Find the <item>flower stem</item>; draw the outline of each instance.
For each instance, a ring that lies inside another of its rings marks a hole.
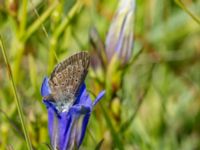
[[[26,34],[24,35],[23,40],[26,41],[38,28],[39,27],[43,24],[43,23],[50,15],[56,7],[58,4],[58,3],[56,0],[41,16],[33,23],[32,24],[27,30]]]
[[[22,37],[24,35],[26,27],[27,17],[27,5],[28,1],[27,0],[23,0],[22,3],[22,11],[20,15],[21,15],[20,18],[21,16],[20,20],[21,18],[20,29],[20,36]]]
[[[187,12],[189,16],[190,15],[193,19],[194,20],[200,25],[200,20],[197,16],[193,15],[193,14],[184,4],[181,0],[175,0],[175,1],[182,9],[186,11],[186,14]]]
[[[5,49],[2,38],[1,37],[0,35],[0,45],[3,55],[5,62],[7,66],[7,69],[9,77],[11,81],[12,89],[14,94],[15,100],[17,107],[21,123],[23,131],[27,145],[28,149],[31,150],[32,150],[32,148],[29,136],[25,125],[25,121],[24,118],[21,104],[17,94],[17,92],[14,80],[13,79],[12,71],[9,63]]]

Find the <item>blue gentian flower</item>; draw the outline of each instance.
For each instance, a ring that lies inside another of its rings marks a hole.
[[[133,32],[134,20],[135,0],[120,0],[119,4],[119,8],[118,8],[112,21],[106,38],[106,43],[105,43],[107,58],[108,56],[108,60],[110,60],[117,54],[118,57],[122,64],[123,64],[127,63],[131,56],[133,47]]]
[[[59,112],[56,108],[55,104],[52,102],[48,100],[43,100],[43,101],[47,108],[48,112],[48,128],[50,136],[51,144],[54,150],[55,149],[62,150],[77,149],[79,148],[83,140],[86,130],[87,125],[93,108],[104,95],[105,91],[100,92],[100,93],[97,97],[93,103],[90,97],[88,93],[87,93],[85,84],[83,83],[81,86],[79,95],[75,101],[75,103],[70,107],[68,111]],[[48,82],[48,78],[46,77],[43,82],[41,89],[41,95],[44,97],[50,95],[51,93]]]

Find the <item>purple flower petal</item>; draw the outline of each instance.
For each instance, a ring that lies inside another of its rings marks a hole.
[[[82,126],[81,131],[77,140],[78,142],[78,146],[79,148],[81,144],[85,135],[87,125],[89,121],[90,115],[90,113],[89,113],[85,115],[82,122]]]
[[[133,32],[134,20],[135,0],[120,0],[119,7],[113,19],[108,32],[106,39],[106,45],[105,43],[106,49],[106,53],[109,61],[110,60],[111,60],[114,55],[117,54],[120,61],[124,64],[130,59],[132,53],[133,43]]]
[[[84,115],[91,112],[91,111],[90,107],[89,107],[82,105],[79,104],[72,106],[69,111],[68,114],[70,115],[74,115],[79,116],[80,115]]]
[[[95,100],[92,105],[93,105],[93,107],[98,103],[100,99],[103,99],[101,98],[105,95],[105,91],[101,91],[98,95],[96,99]]]
[[[48,96],[51,92],[48,84],[48,79],[49,78],[45,77],[42,84],[41,90],[41,94],[44,98],[44,96]]]
[[[82,104],[89,107],[92,106],[92,100],[90,98],[88,93],[87,92],[86,88],[85,83],[83,83],[80,89],[80,94],[78,98],[75,103],[76,104]]]
[[[56,127],[55,129],[57,132],[57,136],[58,134],[57,140],[56,138],[58,145],[58,149],[61,150],[67,150],[68,148],[67,149],[68,142],[70,139],[70,134],[73,123],[72,124],[73,120],[72,116],[71,116],[66,112],[64,112],[60,114],[60,117],[58,117],[58,126],[57,130]]]
[[[48,112],[48,126],[52,147],[55,149],[63,150],[74,149],[79,148],[83,140],[86,130],[87,125],[89,120],[92,109],[97,103],[104,95],[106,91],[102,91],[97,97],[93,104],[87,92],[85,84],[83,83],[80,89],[80,92],[74,104],[70,107],[68,111],[59,112],[56,108],[56,102],[54,102],[47,100],[43,100],[43,101],[47,108]],[[48,78],[45,78],[42,85],[41,92],[42,96],[47,96],[52,93],[51,92],[48,83]]]

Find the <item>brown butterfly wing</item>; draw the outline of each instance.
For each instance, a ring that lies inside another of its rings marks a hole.
[[[88,53],[86,52],[80,52],[73,55],[67,59],[57,65],[51,75],[49,81],[49,85],[52,93],[53,101],[74,101],[75,97],[77,94],[79,90],[80,86],[84,80],[87,74],[88,69],[90,62],[90,57]]]

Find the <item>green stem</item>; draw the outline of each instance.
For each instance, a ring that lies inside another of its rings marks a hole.
[[[41,16],[28,28],[26,33],[23,38],[24,42],[25,41],[37,30],[39,26],[41,26],[44,21],[49,17],[51,13],[58,4],[58,1],[56,1],[46,10],[48,11],[44,12],[45,13],[41,15],[43,16]]]
[[[52,69],[52,68],[54,65],[54,56],[56,59],[58,63],[58,59],[56,54],[57,42],[59,37],[64,31],[67,27],[70,21],[74,16],[81,8],[82,7],[82,3],[79,1],[77,1],[77,2],[70,11],[68,15],[65,17],[61,23],[56,29],[53,33],[53,35],[50,40],[50,46],[51,44],[50,48],[48,68],[48,73],[50,73]]]
[[[120,128],[120,132],[125,132],[130,126],[133,122],[133,121],[135,118],[144,100],[144,99],[148,92],[150,88],[150,83],[152,79],[153,74],[153,70],[155,66],[155,64],[152,64],[151,68],[150,69],[150,73],[148,75],[146,83],[147,83],[146,87],[145,88],[143,92],[142,90],[142,94],[141,94],[138,99],[138,103],[135,109],[135,110],[129,119],[127,119],[127,121],[125,123],[124,122]]]
[[[101,103],[100,102],[101,109],[105,118],[107,124],[110,129],[114,142],[116,147],[120,150],[124,150],[124,148],[119,136],[115,130],[108,113],[107,111]]]
[[[62,32],[63,34],[63,30],[67,28],[66,27],[70,21],[77,12],[77,11],[81,9],[82,5],[82,3],[78,1],[77,2],[70,11],[66,18],[64,18],[64,20],[62,22],[57,28],[53,34],[53,36],[56,40],[60,35]]]
[[[184,10],[198,23],[200,26],[200,19],[194,15],[193,16],[192,12],[188,9],[187,8],[181,0],[175,0],[176,3]]]
[[[24,117],[21,104],[17,94],[16,86],[14,82],[12,72],[7,56],[3,42],[2,38],[1,37],[0,35],[0,44],[4,59],[7,66],[7,69],[9,77],[11,81],[12,89],[14,94],[15,100],[17,107],[21,123],[23,131],[27,145],[28,149],[31,150],[32,150],[32,148],[29,136],[26,128],[25,123]]]
[[[33,1],[34,0],[32,0],[30,1],[34,11],[38,19],[40,18],[40,16],[38,12],[34,6]],[[49,37],[44,25],[43,24],[42,22],[42,29],[46,37],[49,38]]]
[[[21,21],[20,26],[20,36],[21,38],[24,34],[26,26],[27,14],[27,0],[23,0],[22,5],[22,12],[20,18],[21,16],[20,20],[21,19],[20,23]]]

